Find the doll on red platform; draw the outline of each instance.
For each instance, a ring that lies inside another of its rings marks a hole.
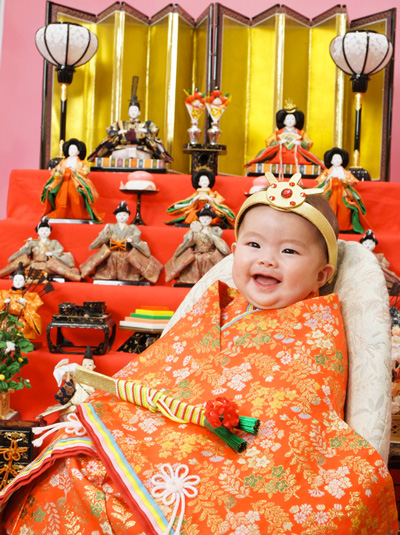
[[[89,250],[99,249],[80,265],[82,279],[94,272],[94,279],[101,280],[138,281],[148,280],[153,283],[157,282],[163,266],[157,259],[151,255],[147,242],[140,240],[141,232],[135,224],[128,224],[130,211],[126,202],[122,201],[113,213],[116,218],[116,224],[107,224],[96,239],[89,245]]]
[[[0,311],[6,311],[16,317],[22,325],[20,329],[26,338],[31,339],[35,339],[42,331],[42,321],[40,316],[37,311],[43,304],[41,297],[37,292],[29,292],[25,285],[25,272],[21,263],[13,277],[13,287],[9,290],[0,290]]]
[[[197,212],[206,204],[210,205],[215,214],[212,224],[224,228],[233,228],[235,218],[235,214],[228,206],[224,204],[225,199],[218,191],[211,189],[214,187],[216,179],[214,173],[207,169],[200,169],[192,175],[192,184],[196,191],[185,199],[175,202],[167,208],[168,215],[178,216],[165,224],[169,225],[178,225],[187,226],[197,219]]]
[[[361,197],[356,188],[359,181],[350,171],[346,169],[349,161],[349,156],[348,151],[335,147],[325,153],[324,158],[326,168],[317,179],[318,187],[323,189],[326,196],[339,222],[339,227],[341,232],[349,232],[362,233],[370,227],[369,223],[365,217],[366,209]]]
[[[389,269],[390,263],[386,258],[383,253],[377,253],[374,251],[379,242],[378,241],[374,233],[371,229],[368,229],[364,235],[360,238],[359,242],[366,248],[370,251],[374,253],[379,263],[384,274],[387,288],[390,295],[393,295],[392,290],[400,287],[400,277],[395,273]]]
[[[205,204],[203,208],[197,212],[198,221],[193,221],[190,227],[190,231],[185,234],[183,242],[178,247],[172,257],[165,266],[165,275],[166,283],[174,279],[177,283],[190,284],[194,284],[216,264],[231,252],[229,247],[221,237],[222,231],[220,227],[216,226],[211,226],[211,221],[217,216],[212,210],[210,204]]]
[[[132,82],[131,97],[128,110],[129,120],[125,121],[120,120],[112,124],[106,129],[107,135],[89,156],[88,161],[93,162],[96,158],[109,157],[119,158],[160,159],[170,163],[173,159],[166,150],[161,139],[158,137],[159,127],[152,121],[140,121],[141,110],[137,95],[138,77],[134,75]]]
[[[44,214],[50,218],[61,219],[71,219],[84,220],[91,219],[97,223],[102,223],[102,216],[95,209],[94,205],[99,196],[97,191],[92,181],[88,178],[89,168],[85,161],[86,153],[86,144],[77,139],[72,138],[63,144],[63,151],[65,158],[53,169],[50,177],[44,186],[41,197],[41,201],[45,204]]]
[[[276,115],[276,121],[277,129],[266,141],[266,148],[260,151],[255,158],[246,163],[243,167],[248,167],[256,163],[262,163],[279,164],[283,177],[282,165],[286,164],[297,165],[315,165],[325,167],[323,163],[315,155],[310,152],[313,142],[306,132],[303,130],[304,122],[304,113],[296,108],[290,101],[285,108],[278,111]]]
[[[0,270],[0,277],[5,277],[17,270],[20,261],[25,269],[29,267],[47,274],[47,276],[57,275],[72,281],[80,281],[81,278],[79,270],[75,267],[75,262],[71,253],[65,252],[63,246],[56,240],[50,238],[52,227],[49,222],[47,217],[43,217],[36,227],[37,239],[28,238],[23,246],[8,258],[9,262],[4,268]]]

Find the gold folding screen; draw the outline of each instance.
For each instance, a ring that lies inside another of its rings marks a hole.
[[[350,23],[344,6],[338,6],[312,20],[284,6],[276,5],[251,20],[218,4],[212,4],[196,21],[176,5],[171,5],[149,18],[123,2],[116,2],[100,14],[94,15],[67,8],[58,4],[48,3],[47,22],[64,20],[82,24],[98,35],[99,43],[98,52],[89,63],[77,69],[68,92],[67,137],[76,137],[85,141],[90,153],[105,135],[106,126],[119,119],[126,119],[133,75],[139,76],[138,96],[143,120],[153,120],[160,128],[160,136],[174,160],[170,168],[188,174],[190,167],[189,156],[183,153],[183,145],[189,141],[187,130],[191,124],[184,103],[184,89],[208,91],[217,86],[233,97],[221,121],[221,143],[227,146],[227,155],[219,157],[219,173],[244,175],[243,164],[257,153],[275,128],[275,114],[289,98],[306,114],[305,128],[314,142],[312,152],[322,159],[325,151],[338,145],[352,153],[354,129],[354,112],[353,97],[348,76],[337,69],[329,54],[329,43],[335,36],[356,28],[374,30],[384,33],[393,41],[395,18],[395,9]],[[370,171],[372,178],[387,179],[390,141],[392,66],[371,77],[363,105],[361,148],[361,165]],[[42,163],[58,155],[60,91],[52,68],[46,66],[43,117]],[[206,143],[207,120],[203,117],[201,126]]]

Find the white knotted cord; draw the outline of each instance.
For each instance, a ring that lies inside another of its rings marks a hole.
[[[36,435],[40,434],[46,431],[43,435],[32,441],[33,446],[37,446],[38,447],[42,445],[44,439],[51,434],[63,428],[67,434],[74,434],[78,436],[83,436],[86,432],[82,424],[78,418],[75,413],[69,413],[65,421],[61,422],[57,422],[48,426],[40,427],[36,427],[32,428],[33,433]]]
[[[198,495],[198,491],[195,487],[200,481],[199,476],[189,476],[189,469],[187,465],[179,464],[174,468],[170,464],[166,463],[161,466],[161,472],[151,478],[151,482],[155,485],[151,492],[153,497],[161,499],[164,505],[170,506],[175,503],[174,509],[169,523],[162,535],[169,535],[177,515],[179,506],[181,503],[181,510],[178,522],[174,534],[179,535],[184,516],[185,508],[185,496],[192,498]]]

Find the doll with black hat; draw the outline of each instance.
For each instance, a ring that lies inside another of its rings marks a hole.
[[[75,138],[71,138],[63,144],[63,150],[64,158],[60,162],[52,171],[50,177],[44,186],[41,196],[41,201],[45,204],[44,215],[54,219],[91,220],[96,223],[102,223],[102,216],[96,210],[94,206],[99,196],[97,191],[92,181],[88,178],[89,168],[85,161],[86,153],[86,147],[85,143]]]
[[[94,392],[94,388],[74,381],[74,373],[77,366],[75,362],[70,363],[69,359],[65,358],[58,362],[54,368],[53,375],[57,383],[58,389],[55,395],[57,403],[44,410],[37,418],[47,416],[54,413],[59,412],[61,421],[65,420],[68,414],[74,412],[79,404],[85,402],[89,395]],[[80,365],[90,371],[94,371],[96,367],[93,356],[93,352],[90,345],[87,345]]]
[[[96,239],[89,246],[90,250],[99,249],[80,265],[82,279],[93,273],[95,281],[122,281],[136,283],[146,281],[156,283],[163,267],[157,259],[151,255],[147,242],[141,240],[141,232],[136,225],[128,223],[130,211],[126,202],[122,201],[114,211],[116,224],[107,224]]]
[[[112,124],[106,129],[107,135],[89,156],[88,161],[93,162],[96,158],[111,157],[126,159],[130,158],[147,159],[160,159],[170,163],[173,160],[166,150],[161,140],[158,136],[159,129],[153,121],[141,121],[140,116],[141,112],[140,105],[137,95],[138,80],[138,76],[133,76],[132,80],[131,97],[129,103],[128,111],[129,121],[124,121],[120,120]]]
[[[365,216],[367,210],[357,189],[358,179],[346,168],[349,162],[349,155],[347,151],[337,147],[335,147],[324,153],[324,160],[326,168],[317,179],[318,187],[323,189],[326,196],[339,222],[340,231],[345,232],[364,233],[370,226]]]
[[[266,141],[266,148],[260,151],[255,158],[251,160],[244,165],[245,169],[253,164],[260,163],[279,164],[279,174],[283,179],[283,170],[282,166],[286,164],[297,166],[291,172],[299,172],[299,165],[316,165],[324,169],[324,164],[315,155],[310,152],[313,142],[307,133],[303,130],[305,117],[303,112],[297,109],[293,103],[289,101],[284,108],[279,110],[276,114],[276,121],[277,129]]]
[[[65,252],[63,247],[57,240],[49,238],[52,232],[52,227],[49,222],[48,218],[44,215],[35,228],[37,235],[37,239],[28,238],[23,246],[8,258],[9,264],[0,270],[0,277],[6,277],[16,270],[20,261],[24,268],[31,268],[47,274],[48,278],[53,278],[57,276],[73,281],[80,281],[81,278],[79,270],[75,267],[75,262],[71,253]]]
[[[183,242],[179,245],[171,259],[165,264],[166,282],[176,279],[176,285],[193,285],[216,264],[231,252],[229,247],[226,242],[222,239],[222,228],[215,226],[211,226],[212,220],[216,217],[216,213],[212,209],[211,205],[207,203],[196,213],[198,220],[191,223],[190,230],[184,236]]]
[[[233,228],[235,218],[235,214],[228,206],[224,204],[225,198],[215,190],[213,190],[216,180],[215,174],[211,170],[199,168],[192,176],[191,179],[193,187],[196,191],[185,199],[175,202],[167,208],[168,215],[177,216],[173,220],[164,223],[168,225],[183,226],[188,226],[198,218],[196,214],[206,203],[210,204],[215,214],[211,224],[216,225],[222,228]]]

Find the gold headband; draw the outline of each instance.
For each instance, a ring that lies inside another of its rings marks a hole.
[[[271,185],[267,190],[260,191],[248,197],[240,209],[236,217],[235,226],[235,233],[236,241],[238,238],[238,230],[243,218],[245,212],[251,207],[257,205],[268,205],[279,211],[284,211],[293,212],[300,215],[312,223],[321,233],[326,243],[328,252],[328,262],[333,265],[336,271],[338,248],[336,235],[330,223],[322,213],[311,205],[305,202],[307,195],[323,194],[323,190],[319,188],[312,188],[305,190],[297,183],[301,180],[301,174],[297,173],[288,181],[283,181],[279,182],[271,172],[264,174]]]

